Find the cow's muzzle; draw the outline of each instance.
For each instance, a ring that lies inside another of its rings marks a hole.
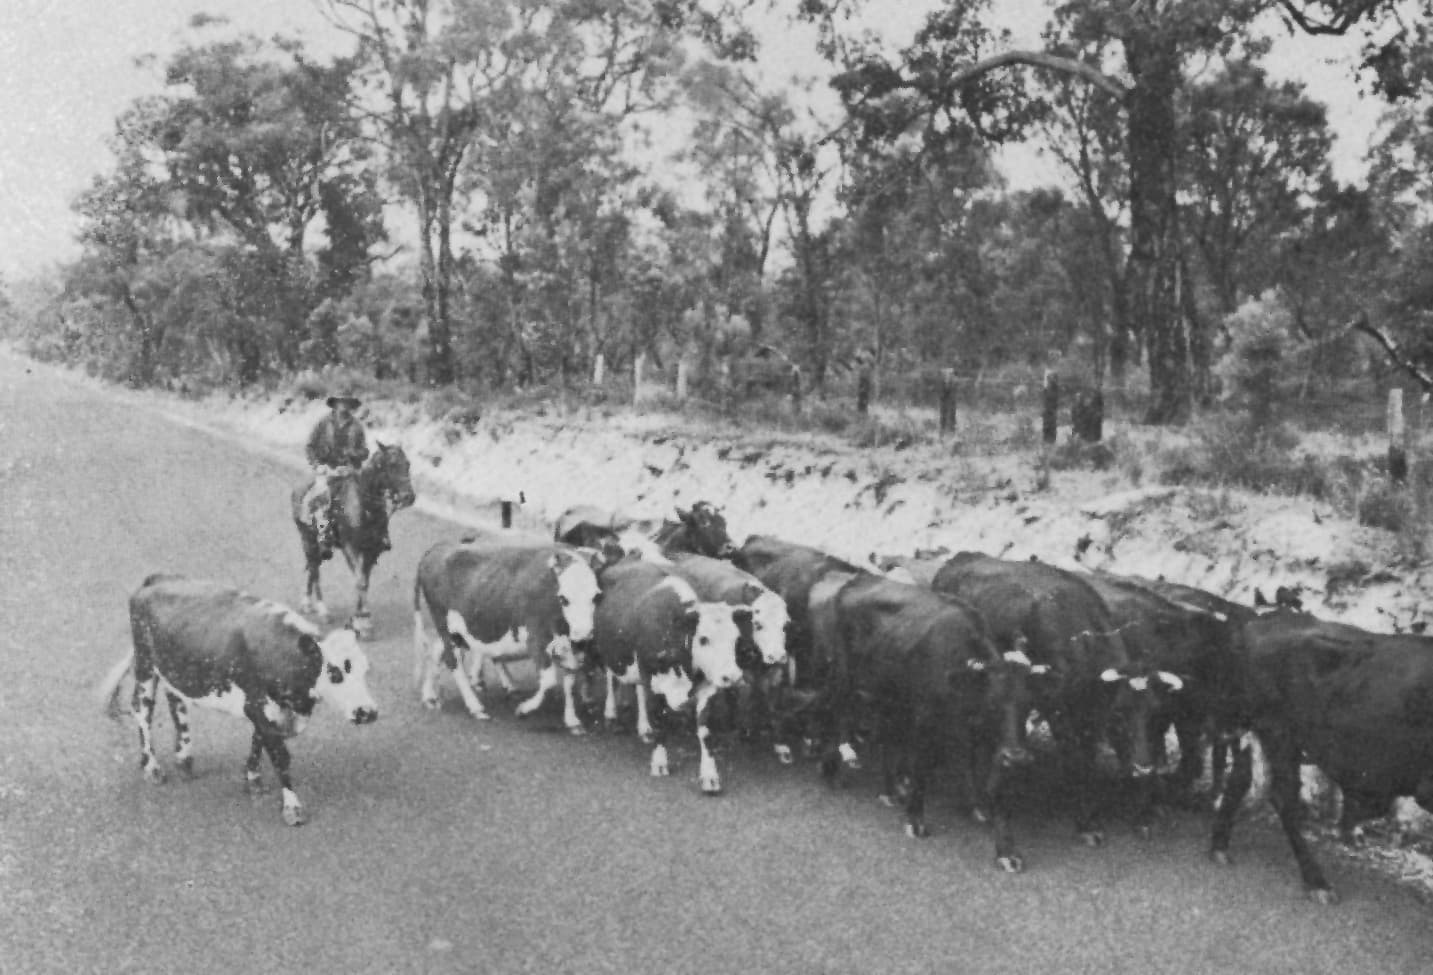
[[[361,725],[371,723],[377,720],[379,711],[375,708],[359,707],[352,712],[351,719],[354,724]]]

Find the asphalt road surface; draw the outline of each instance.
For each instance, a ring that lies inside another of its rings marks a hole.
[[[207,575],[296,605],[301,577],[300,549],[286,511],[296,467],[0,356],[0,952],[0,972],[337,972],[986,973],[1421,973],[1433,970],[1433,911],[1404,888],[1354,867],[1327,862],[1344,903],[1327,909],[1304,899],[1286,842],[1273,829],[1244,823],[1236,835],[1231,869],[1207,862],[1205,818],[1171,814],[1148,842],[1114,819],[1106,847],[1086,850],[1036,787],[1020,804],[1014,822],[1028,872],[1012,877],[995,871],[987,832],[962,816],[953,788],[939,789],[930,811],[932,839],[907,840],[898,813],[874,803],[875,776],[860,772],[841,790],[825,787],[813,765],[785,768],[736,744],[722,755],[726,794],[712,799],[698,793],[694,746],[674,748],[673,778],[648,777],[645,750],[630,736],[565,736],[555,708],[518,723],[498,700],[495,722],[471,721],[449,683],[441,711],[423,710],[411,682],[411,577],[421,551],[460,529],[412,510],[400,514],[373,582],[372,686],[382,714],[374,725],[353,728],[321,710],[292,747],[296,785],[313,818],[301,829],[283,825],[277,794],[251,800],[241,785],[249,731],[240,719],[194,711],[197,778],[154,787],[141,781],[133,722],[101,717],[91,692],[128,646],[126,597],[150,571]],[[347,570],[325,570],[331,608],[352,606]],[[166,766],[172,737],[166,713],[155,722]]]

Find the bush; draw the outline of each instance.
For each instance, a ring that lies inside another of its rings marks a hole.
[[[1278,423],[1289,401],[1296,396],[1304,380],[1312,353],[1312,344],[1298,335],[1292,315],[1276,290],[1269,290],[1256,299],[1248,300],[1224,320],[1230,338],[1228,345],[1213,371],[1221,384],[1225,403],[1246,411],[1251,426],[1259,432]]]

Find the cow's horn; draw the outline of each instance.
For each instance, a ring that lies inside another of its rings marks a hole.
[[[1100,680],[1104,682],[1114,682],[1123,678],[1117,669],[1110,668],[1101,673]]]
[[[1175,674],[1164,671],[1158,671],[1156,676],[1172,690],[1177,691],[1182,689],[1184,685],[1183,680]]]

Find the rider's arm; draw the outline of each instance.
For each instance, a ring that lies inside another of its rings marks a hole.
[[[328,424],[325,418],[315,425],[308,438],[306,445],[306,457],[311,467],[328,466],[327,448],[329,437],[325,436]]]
[[[360,467],[368,457],[370,452],[366,442],[365,432],[361,424],[355,423],[351,426],[352,438],[349,445],[347,461],[354,467]]]

